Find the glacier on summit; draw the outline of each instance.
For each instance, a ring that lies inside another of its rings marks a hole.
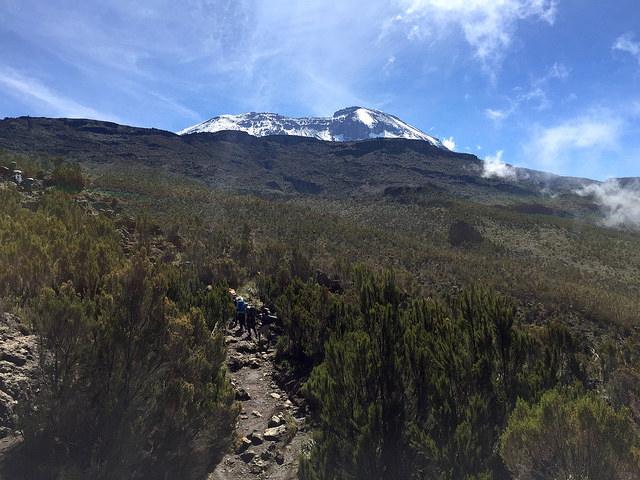
[[[315,138],[326,141],[354,141],[378,138],[400,138],[426,141],[439,148],[448,149],[445,145],[438,139],[404,122],[397,117],[380,111],[356,106],[343,109],[334,113],[332,117],[312,117],[292,118],[273,113],[258,113],[254,112],[235,115],[220,115],[178,132],[179,136],[197,133],[211,133],[226,130],[242,131],[254,136],[281,135],[291,135]]]

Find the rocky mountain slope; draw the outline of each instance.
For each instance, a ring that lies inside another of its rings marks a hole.
[[[313,117],[293,118],[271,113],[258,113],[254,112],[237,115],[221,115],[185,129],[177,133],[184,135],[198,133],[212,133],[228,130],[245,132],[258,137],[273,135],[288,135],[309,137],[327,141],[353,141],[377,138],[400,138],[425,141],[439,148],[445,148],[440,140],[423,132],[401,120],[397,117],[377,110],[355,106],[343,109],[334,113],[332,117]]]

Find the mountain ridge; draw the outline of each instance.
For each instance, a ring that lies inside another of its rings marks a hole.
[[[596,181],[515,168],[517,179],[488,177],[484,176],[484,163],[474,155],[442,149],[424,141],[393,138],[379,138],[362,141],[329,142],[307,137],[281,135],[258,137],[239,131],[226,131],[180,135],[159,129],[135,127],[89,119],[54,119],[43,117],[20,117],[0,120],[0,150],[10,154],[21,154],[51,158],[59,157],[85,165],[90,169],[126,171],[137,166],[192,177],[216,189],[268,196],[309,196],[338,199],[359,198],[383,198],[389,195],[414,196],[437,190],[443,195],[474,199],[481,203],[493,204],[518,198],[524,201],[548,198],[550,194],[573,194],[576,189]]]

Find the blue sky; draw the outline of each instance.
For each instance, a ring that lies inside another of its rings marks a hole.
[[[458,151],[470,151],[482,158],[499,156],[508,163],[565,174],[601,178],[612,176],[640,176],[640,5],[637,0],[361,0],[324,1],[246,0],[127,1],[1,0],[0,5],[0,117],[20,115],[90,117],[175,131],[221,113],[271,111],[293,116],[328,115],[343,107],[357,105],[380,109],[396,115],[428,133],[454,142]]]

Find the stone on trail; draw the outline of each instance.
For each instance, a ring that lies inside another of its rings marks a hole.
[[[251,399],[251,398],[247,391],[242,388],[240,388],[236,390],[235,399],[241,401],[247,401]]]
[[[261,367],[261,363],[258,359],[254,358],[251,358],[248,363],[250,368],[255,369],[257,369]]]
[[[276,427],[266,429],[263,434],[263,439],[271,441],[277,441],[286,434],[287,430],[287,425],[281,425]]]
[[[244,367],[245,363],[244,359],[240,357],[238,357],[230,356],[227,362],[228,367],[231,372],[236,372],[242,368]]]
[[[236,453],[241,453],[248,449],[252,445],[252,441],[247,437],[242,437],[240,445],[236,448]]]
[[[253,416],[260,418],[262,417],[262,414],[259,412],[255,410],[254,410],[251,412]]]
[[[274,399],[279,400],[281,397],[281,395],[277,393],[274,392],[269,395]]]
[[[251,432],[246,438],[250,440],[253,445],[259,445],[263,443],[263,439],[262,436],[255,431]]]
[[[256,455],[256,451],[249,449],[240,455],[241,460],[245,462],[245,463],[249,463]]]
[[[284,422],[283,418],[277,415],[273,415],[270,419],[268,423],[268,427],[276,427],[282,425]]]

